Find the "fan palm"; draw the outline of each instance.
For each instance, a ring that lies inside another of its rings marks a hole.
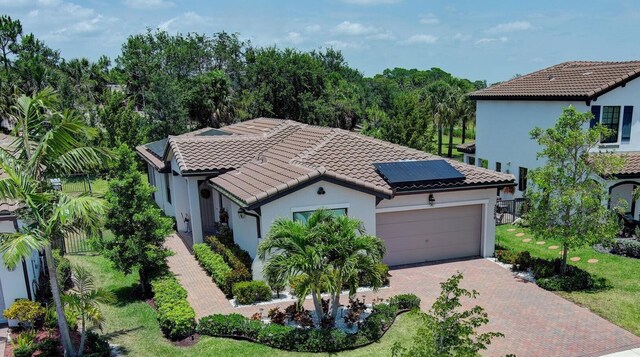
[[[11,152],[0,147],[0,201],[8,201],[19,202],[24,208],[18,213],[21,219],[27,225],[14,234],[3,234],[0,249],[4,262],[9,268],[13,268],[24,258],[31,255],[34,250],[44,250],[53,299],[55,304],[62,342],[66,356],[76,356],[69,332],[68,324],[64,312],[51,244],[71,232],[85,231],[90,232],[100,229],[105,209],[103,201],[97,198],[84,195],[73,197],[52,189],[45,178],[45,172],[51,176],[74,172],[81,172],[91,168],[99,168],[109,157],[108,151],[87,146],[80,140],[91,138],[94,131],[71,112],[59,112],[52,109],[58,99],[52,89],[46,89],[29,97],[23,95],[16,100],[16,104],[12,108],[16,124],[14,134],[17,138],[14,143],[15,151]]]
[[[81,336],[80,345],[78,349],[80,355],[84,350],[86,335],[86,327],[88,321],[95,327],[102,329],[102,325],[104,321],[104,317],[100,311],[99,304],[106,303],[111,303],[115,301],[115,295],[111,292],[105,289],[96,287],[93,276],[84,268],[77,266],[73,268],[72,280],[74,287],[63,298],[64,303],[79,316],[80,320]]]

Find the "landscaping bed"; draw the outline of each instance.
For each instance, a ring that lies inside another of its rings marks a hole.
[[[296,311],[281,312],[282,316],[275,318],[275,314],[270,313],[271,318],[269,323],[262,322],[260,314],[250,319],[238,314],[224,315],[216,314],[202,318],[199,322],[197,330],[199,334],[204,335],[245,340],[288,351],[305,352],[334,352],[362,347],[379,340],[391,326],[398,315],[404,312],[419,308],[420,300],[412,294],[394,296],[385,303],[373,305],[370,314],[363,320],[358,322],[357,333],[348,333],[339,328],[323,328],[315,329],[308,320],[305,328],[303,325],[293,326],[286,324],[287,319],[294,320]]]

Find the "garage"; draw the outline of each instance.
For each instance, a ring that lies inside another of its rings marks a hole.
[[[481,256],[482,230],[482,217],[483,205],[472,205],[379,213],[376,214],[376,235],[385,241],[387,252],[384,262],[392,266],[466,257]]]

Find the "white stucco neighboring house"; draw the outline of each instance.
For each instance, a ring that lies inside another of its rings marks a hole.
[[[512,79],[472,93],[470,97],[477,102],[476,119],[476,139],[473,149],[465,153],[465,160],[479,166],[485,164],[488,168],[501,172],[515,174],[518,184],[515,191],[515,197],[521,197],[527,186],[526,176],[529,170],[537,168],[545,163],[536,157],[541,148],[528,134],[534,127],[547,128],[554,126],[563,109],[571,105],[580,112],[591,112],[595,118],[587,125],[593,126],[599,123],[612,129],[614,135],[603,139],[596,151],[622,153],[627,157],[627,164],[606,183],[611,195],[610,205],[622,198],[629,204],[629,215],[638,220],[640,212],[630,193],[640,182],[640,86],[640,61],[618,62],[598,62],[576,61],[563,63]],[[510,194],[502,193],[503,198],[513,198]]]
[[[233,231],[234,241],[254,258],[253,268],[254,278],[262,278],[262,263],[255,258],[258,245],[268,233],[271,225],[277,218],[302,219],[316,209],[322,207],[360,219],[367,232],[383,239],[387,246],[386,264],[398,265],[474,256],[492,256],[494,247],[494,208],[497,188],[516,185],[513,176],[443,158],[340,129],[311,126],[288,120],[258,118],[217,129],[207,128],[140,146],[136,150],[147,163],[149,180],[157,189],[153,197],[166,214],[175,217],[177,229],[187,246],[201,242],[209,234],[214,234],[221,225],[228,225]]]

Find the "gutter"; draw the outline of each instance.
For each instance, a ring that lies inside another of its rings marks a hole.
[[[241,207],[238,211],[239,214],[243,214],[256,218],[256,222],[257,238],[259,239],[263,238],[261,236],[261,215],[254,211],[250,211],[246,209]]]
[[[463,191],[481,189],[501,188],[506,187],[514,187],[518,185],[514,181],[513,183],[505,184],[478,185],[473,186],[453,187],[441,188],[427,189],[423,189],[407,191],[396,191],[396,195],[405,195],[425,193],[444,192],[459,191]]]

